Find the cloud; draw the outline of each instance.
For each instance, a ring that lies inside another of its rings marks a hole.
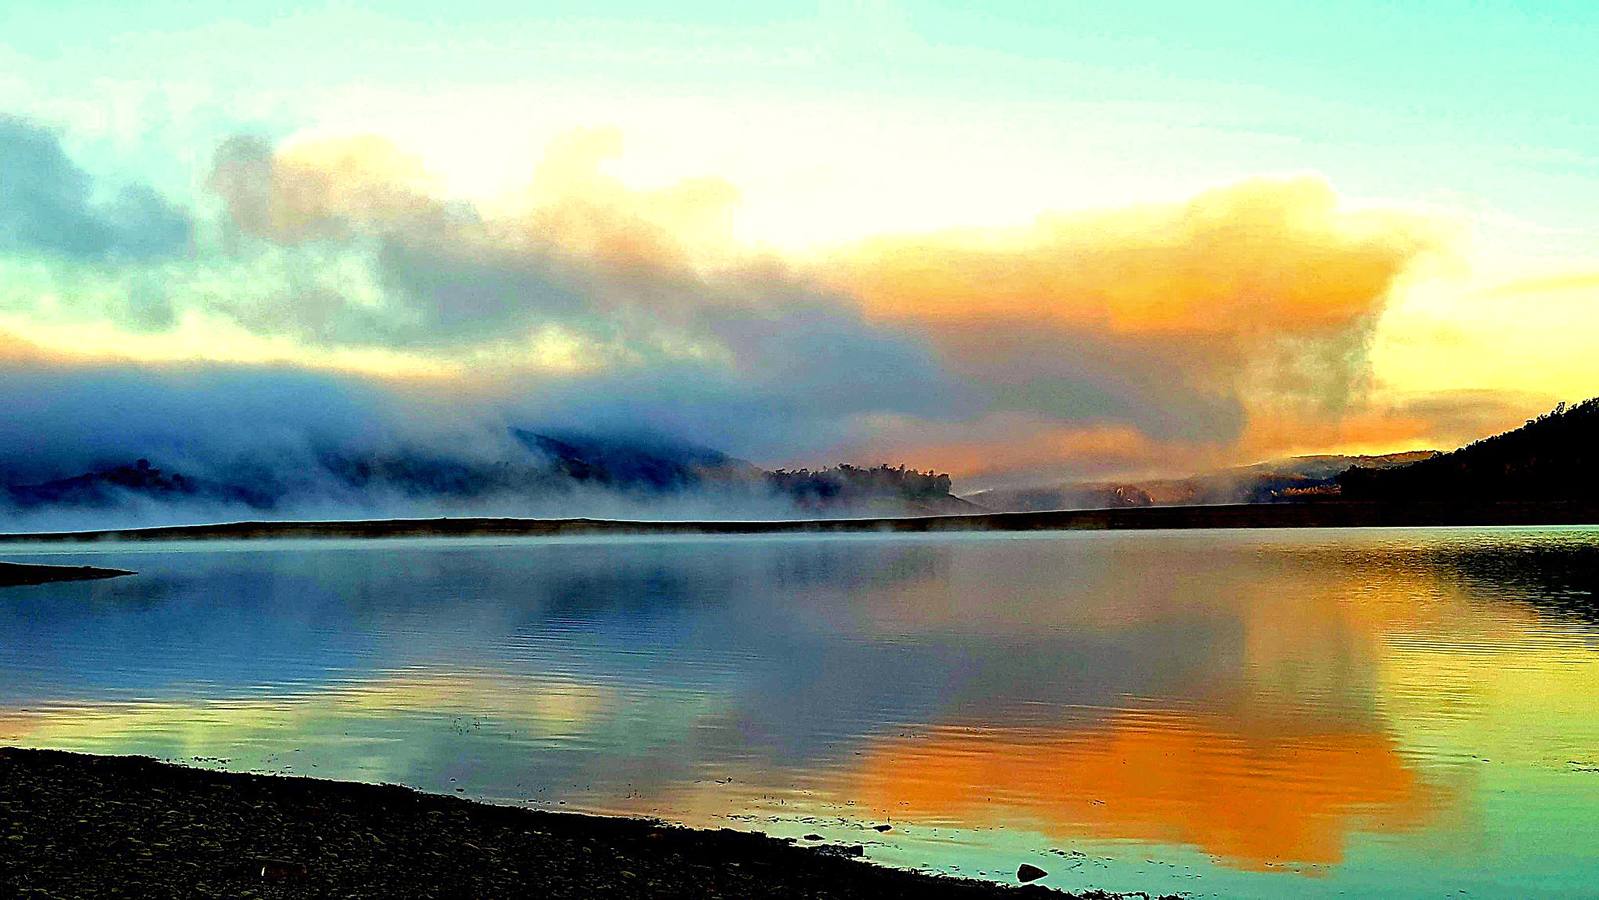
[[[965,387],[949,378],[926,349],[896,333],[871,326],[827,306],[795,305],[773,312],[717,311],[702,326],[729,358],[659,358],[631,364],[623,363],[590,373],[534,380],[508,375],[493,388],[527,418],[618,430],[640,426],[728,449],[767,463],[823,455],[866,434],[884,413],[951,422],[975,401]]]
[[[614,128],[576,129],[553,142],[537,167],[527,193],[520,230],[527,235],[538,235],[571,251],[620,265],[652,264],[696,268],[706,262],[724,262],[732,246],[731,225],[739,191],[724,179],[708,176],[685,179],[658,189],[631,188],[605,173],[604,164],[622,156],[622,135]]]
[[[452,211],[433,197],[433,186],[420,162],[384,139],[368,135],[307,141],[279,148],[256,136],[238,135],[223,142],[215,154],[208,186],[223,199],[231,223],[242,233],[286,244],[317,240],[344,239],[361,232],[428,229],[442,226]]]
[[[1593,294],[1599,293],[1599,271],[1573,271],[1514,280],[1498,284],[1484,292],[1484,296],[1494,299],[1509,299],[1524,300],[1530,295],[1554,294],[1567,292]]]
[[[1163,472],[1174,464],[1201,467],[1216,451],[1208,446],[1154,439],[1130,423],[1065,423],[1040,415],[1014,412],[994,412],[970,419],[938,422],[907,418],[877,420],[867,437],[847,449],[850,457],[866,459],[923,459],[937,462],[937,467],[961,480],[961,487],[968,491],[981,484],[1055,481],[1065,477],[1120,476],[1132,473]]]
[[[120,274],[69,294],[50,319],[25,311],[5,324],[53,354],[97,308],[96,334],[149,334],[144,353],[209,372],[205,360],[282,359],[286,365],[252,370],[297,404],[334,385],[368,385],[382,397],[416,396],[386,382],[396,372],[422,373],[478,420],[661,431],[770,464],[889,460],[968,473],[1177,471],[1289,446],[1295,435],[1372,433],[1366,343],[1392,291],[1437,242],[1429,223],[1397,213],[1346,209],[1330,186],[1313,178],[1247,181],[1178,203],[1042,218],[1024,228],[879,237],[801,265],[737,243],[731,235],[738,190],[715,176],[638,188],[609,173],[622,144],[614,129],[573,131],[530,164],[528,185],[491,204],[454,201],[416,156],[375,135],[300,138],[277,144],[243,135],[222,142],[205,183],[222,210],[222,244],[155,281]],[[114,204],[90,204],[88,183],[49,134],[32,130],[34,169],[53,168],[61,199],[31,219],[65,220],[73,209],[99,223],[159,219],[160,197],[135,191]],[[210,393],[214,387],[144,377],[128,365],[126,377],[148,389]],[[161,230],[120,238],[118,254],[155,253]],[[285,374],[297,370],[313,381],[336,367],[349,373],[312,389]],[[177,434],[193,418],[185,408],[165,425]],[[405,419],[404,403],[384,402],[385,417]],[[265,423],[289,413],[257,404]]]
[[[529,189],[494,215],[443,200],[419,161],[379,137],[362,136],[294,142],[275,148],[254,137],[234,137],[219,148],[208,184],[221,197],[234,233],[289,247],[315,243],[362,250],[388,302],[378,305],[382,319],[362,313],[374,341],[438,346],[488,340],[510,331],[557,323],[610,340],[633,319],[632,332],[684,327],[699,308],[728,303],[729,296],[747,292],[739,277],[721,273],[713,282],[698,265],[705,244],[722,243],[735,192],[718,179],[691,179],[656,190],[634,190],[601,172],[601,164],[620,152],[619,134],[605,129],[577,131],[556,141],[534,171]],[[768,269],[755,277],[788,277]]]
[[[1332,187],[1316,178],[1255,180],[1207,192],[1185,203],[1042,218],[1031,227],[1011,231],[959,232],[868,241],[850,255],[849,280],[881,315],[920,320],[966,321],[1008,316],[1119,335],[1231,337],[1281,333],[1338,333],[1380,307],[1384,293],[1430,241],[1425,223],[1389,212],[1344,212]]]
[[[524,193],[497,211],[451,211],[418,161],[376,138],[321,139],[274,147],[240,138],[222,147],[212,179],[238,231],[281,246],[319,242],[366,249],[380,301],[357,302],[322,289],[301,291],[276,309],[303,313],[285,323],[300,339],[373,342],[391,348],[488,355],[511,369],[530,342],[552,330],[602,375],[581,381],[595,409],[609,408],[611,386],[626,384],[624,405],[666,394],[678,408],[641,413],[667,421],[717,421],[700,404],[761,413],[782,435],[819,429],[864,447],[863,419],[986,424],[1021,420],[1037,433],[1033,447],[1082,443],[1068,436],[1120,428],[1169,446],[1231,445],[1247,432],[1263,398],[1335,421],[1364,389],[1366,341],[1393,285],[1433,242],[1425,222],[1389,213],[1346,211],[1328,185],[1315,179],[1249,181],[1177,204],[1042,219],[1027,229],[882,238],[847,249],[810,274],[733,246],[728,227],[737,192],[719,179],[703,178],[649,190],[626,187],[603,169],[621,150],[619,134],[601,129],[575,132],[552,145]],[[964,442],[1009,445],[1010,435],[980,431]],[[544,397],[570,395],[566,384],[544,386]]]
[[[80,259],[144,259],[175,254],[188,247],[194,225],[187,213],[173,205],[146,184],[128,184],[108,200],[99,200],[93,179],[67,156],[54,132],[16,117],[0,115],[0,230],[0,250],[45,253]]]
[[[377,292],[372,299],[308,284],[269,308],[220,303],[213,309],[247,328],[271,328],[305,341],[361,343],[473,360],[476,391],[527,416],[551,420],[650,424],[701,441],[727,439],[736,453],[782,454],[800,446],[815,451],[858,429],[861,418],[887,413],[947,418],[973,402],[921,336],[865,318],[854,296],[825,286],[775,259],[732,252],[726,224],[736,192],[716,178],[691,179],[656,189],[632,189],[603,172],[602,163],[620,150],[614,131],[579,131],[557,142],[534,171],[528,191],[497,212],[457,211],[435,197],[421,165],[379,139],[332,139],[271,148],[258,140],[236,137],[219,150],[209,185],[223,198],[233,229],[259,252],[300,254],[313,245],[359,258]],[[575,362],[564,377],[529,363],[531,346],[552,341],[569,351]],[[321,256],[287,256],[314,267]]]
[[[868,317],[922,334],[945,353],[953,371],[993,390],[997,409],[1032,413],[1061,422],[1126,423],[1159,440],[1231,442],[1245,431],[1258,398],[1283,400],[1334,418],[1364,387],[1366,341],[1395,284],[1436,242],[1430,225],[1420,219],[1388,212],[1344,210],[1330,186],[1315,178],[1250,181],[1205,193],[1185,203],[1043,218],[1027,228],[880,238],[849,248],[832,261],[831,281],[861,298]]]
[[[1318,416],[1312,411],[1281,407],[1256,414],[1234,449],[1248,461],[1277,456],[1323,452],[1330,446],[1349,452],[1386,452],[1396,448],[1449,450],[1481,438],[1521,426],[1527,417],[1550,408],[1555,398],[1512,391],[1464,389],[1450,392],[1392,396],[1373,399],[1336,417]]]
[[[1035,352],[1011,379],[1016,384],[1073,372],[1091,352],[1100,368],[1116,368],[1118,383],[1164,365],[1150,379],[1205,393],[1236,393],[1244,376],[1258,376],[1259,361],[1284,353],[1304,359],[1309,384],[1286,386],[1301,394],[1338,386],[1360,362],[1349,346],[1369,329],[1397,280],[1434,243],[1427,223],[1398,214],[1345,212],[1329,185],[1315,178],[1244,182],[1200,195],[1187,203],[1041,219],[1026,229],[873,239],[844,255],[840,281],[861,296],[872,316],[924,328],[976,372],[989,371],[1027,341],[1068,340],[1058,364]]]

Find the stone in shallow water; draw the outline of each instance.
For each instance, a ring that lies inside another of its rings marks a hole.
[[[1047,876],[1047,872],[1033,865],[1024,863],[1020,865],[1017,871],[1017,877],[1020,882],[1025,884]]]

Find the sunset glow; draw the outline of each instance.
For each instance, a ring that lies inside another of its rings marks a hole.
[[[1237,5],[1209,13],[1076,10],[1050,22],[1021,7],[976,20],[947,9],[867,5],[741,15],[684,9],[679,20],[585,18],[470,3],[445,25],[408,6],[313,5],[290,17],[249,3],[223,17],[173,5],[144,10],[143,40],[108,43],[124,12],[74,16],[73,6],[9,12],[0,64],[0,167],[29,190],[0,194],[0,320],[9,365],[287,366],[382,384],[396,378],[441,380],[501,417],[572,412],[559,397],[603,395],[642,378],[661,390],[626,400],[640,421],[769,465],[880,458],[951,471],[971,486],[1049,476],[1175,474],[1295,453],[1447,448],[1592,390],[1596,233],[1579,212],[1599,193],[1593,126],[1548,110],[1582,78],[1547,44],[1557,23],[1497,9],[1454,22],[1452,39],[1392,53],[1368,19],[1423,14],[1318,10],[1315,31],[1343,35],[1349,46],[1261,58],[1244,49],[1290,39],[1288,21]],[[1409,118],[1418,105],[1458,105],[1477,91],[1443,92],[1466,58],[1468,81],[1493,86],[1477,111]],[[1193,17],[1193,45],[1152,50],[1146,31],[1169,16]],[[65,50],[48,38],[65,15],[83,20],[84,38]],[[750,403],[766,409],[758,428],[728,428],[728,409]],[[241,47],[275,47],[282,56],[265,72],[246,65]],[[1447,144],[1458,152],[1434,167],[1421,161]],[[1314,64],[1346,77],[1304,78]],[[1559,25],[1571,41],[1592,21]],[[1317,118],[1343,110],[1338,130]]]

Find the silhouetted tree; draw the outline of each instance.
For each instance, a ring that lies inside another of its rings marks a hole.
[[[943,473],[925,472],[884,464],[869,468],[841,464],[834,467],[820,470],[802,469],[773,471],[766,474],[767,483],[776,491],[791,497],[803,505],[822,506],[878,499],[927,500],[948,496],[952,486],[951,476]]]

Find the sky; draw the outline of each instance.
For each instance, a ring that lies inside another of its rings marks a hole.
[[[954,473],[959,488],[1188,472],[1297,454],[1453,447],[1599,390],[1599,121],[1591,114],[1599,9],[1588,3],[921,3],[723,4],[60,2],[0,7],[0,404],[0,463],[307,441],[335,431],[352,440],[439,440],[492,455],[506,423],[663,432],[772,466],[887,461]]]

